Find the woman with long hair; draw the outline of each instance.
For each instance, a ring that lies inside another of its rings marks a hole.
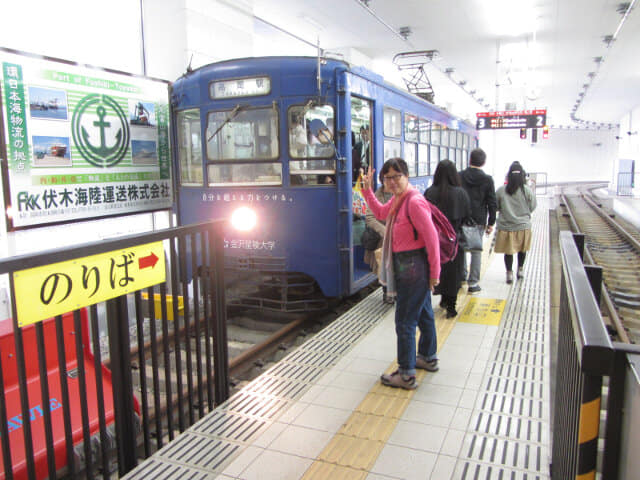
[[[432,371],[438,371],[437,342],[434,316],[431,301],[431,291],[439,283],[440,269],[440,253],[438,235],[431,218],[430,205],[409,182],[408,166],[402,158],[392,158],[384,163],[380,175],[387,191],[394,195],[384,204],[380,203],[372,191],[374,170],[370,165],[363,179],[362,193],[369,207],[377,219],[386,220],[379,277],[381,283],[387,287],[387,295],[396,295],[395,323],[397,338],[397,353],[398,369],[392,373],[381,375],[381,383],[388,386],[414,390],[417,386],[415,375],[417,368]],[[416,326],[421,331],[416,354]]]
[[[467,193],[461,186],[461,181],[454,163],[446,159],[439,162],[435,172],[432,186],[425,191],[424,197],[439,208],[449,221],[459,236],[463,222],[471,217],[470,201]],[[441,294],[440,306],[447,309],[446,317],[451,318],[457,316],[456,305],[458,291],[462,283],[464,266],[464,250],[460,247],[455,258],[442,266],[439,285],[434,291]]]
[[[517,279],[523,278],[526,253],[531,247],[531,215],[537,204],[534,192],[525,183],[525,172],[521,164],[515,160],[509,168],[507,176],[507,183],[499,188],[496,193],[498,217],[497,224],[497,232],[495,248],[495,253],[504,253],[504,259],[506,270],[506,282],[510,285],[513,281],[513,255],[517,253]]]

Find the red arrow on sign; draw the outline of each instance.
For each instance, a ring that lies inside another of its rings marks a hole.
[[[153,252],[148,256],[139,258],[139,269],[148,268],[146,267],[151,267],[153,268],[159,259]]]

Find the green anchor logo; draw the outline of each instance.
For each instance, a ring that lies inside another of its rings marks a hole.
[[[74,111],[72,119],[72,133],[74,142],[83,158],[93,165],[100,167],[110,167],[119,163],[127,152],[129,141],[129,128],[126,116],[121,106],[112,98],[106,95],[90,94],[80,100]],[[99,146],[95,140],[87,130],[84,125],[97,127],[99,131]],[[116,141],[112,146],[108,146],[106,133],[114,128],[118,128],[113,137]],[[98,120],[90,123],[86,122],[86,117],[90,116],[94,107]],[[104,120],[108,116],[116,118],[116,122]]]

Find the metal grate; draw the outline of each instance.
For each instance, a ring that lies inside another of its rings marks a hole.
[[[127,475],[126,479],[205,479],[216,478],[211,472],[221,472],[249,443],[256,435],[269,426],[281,415],[353,347],[355,343],[379,323],[392,306],[381,303],[380,288],[358,304],[248,385]],[[207,472],[197,470],[206,468]]]
[[[199,468],[211,472],[216,471],[228,457],[239,449],[240,445],[213,438],[209,436],[186,431],[165,447],[154,455],[160,457],[166,460],[173,460],[185,466]]]
[[[138,478],[148,480],[213,480],[219,476],[214,473],[200,471],[189,467],[172,462],[168,462],[156,457],[152,457],[130,472],[127,478]]]
[[[461,452],[461,459],[457,464],[454,478],[464,480],[478,479],[489,480],[549,480],[549,381],[548,377],[549,357],[547,344],[550,328],[548,273],[548,213],[546,208],[538,208],[533,217],[532,233],[533,237],[532,249],[528,255],[525,277],[514,284],[511,289],[505,313],[495,340],[480,391]]]
[[[215,411],[204,421],[200,422],[192,427],[192,431],[216,437],[243,443],[247,443],[259,433],[268,424],[264,420],[237,415],[219,411]]]

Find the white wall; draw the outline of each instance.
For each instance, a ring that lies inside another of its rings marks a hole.
[[[119,70],[141,74],[140,22],[140,5],[138,1],[130,0],[109,0],[108,2],[96,0],[67,0],[61,1],[21,0],[2,2],[0,20],[0,46]]]
[[[482,131],[480,135],[480,146],[487,154],[486,172],[493,175],[497,185],[501,184],[512,161],[519,161],[527,172],[547,172],[548,182],[583,181],[595,180],[611,182],[614,163],[618,155],[617,130],[574,130],[552,129],[547,140],[542,139],[542,131],[538,132],[538,140],[536,144],[531,144],[531,130],[527,131],[528,138],[524,140],[519,139],[519,128],[494,131]]]
[[[625,159],[634,160],[636,164],[635,169],[636,173],[635,178],[635,187],[633,191],[634,195],[640,196],[640,106],[631,111],[620,120],[619,139],[619,150],[618,159]],[[613,188],[617,187],[617,179],[619,168],[618,162],[615,162],[613,175],[614,183]]]

